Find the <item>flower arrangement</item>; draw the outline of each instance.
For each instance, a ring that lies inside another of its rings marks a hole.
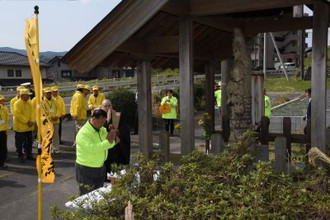
[[[212,132],[211,119],[211,115],[210,117],[209,113],[204,113],[200,119],[199,118],[198,124],[203,127],[204,131],[204,136],[206,140],[210,140],[211,138]]]

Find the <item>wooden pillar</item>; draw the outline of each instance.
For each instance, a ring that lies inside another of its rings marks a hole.
[[[147,158],[151,158],[152,146],[152,116],[151,93],[151,80],[150,61],[145,60],[138,62],[137,71],[137,76],[138,98],[138,118],[139,122],[138,126],[139,142],[140,150]]]
[[[160,150],[161,150],[163,155],[162,156],[162,162],[169,162],[170,154],[170,148],[169,133],[166,131],[161,131],[159,137],[159,142]]]
[[[228,98],[227,87],[229,80],[230,75],[230,71],[232,67],[232,59],[228,59],[221,61],[221,91],[222,89],[221,98],[221,104],[222,130],[223,138],[224,142],[228,142],[230,134],[230,127],[229,112],[227,102],[228,104]]]
[[[299,53],[298,51],[299,57],[299,65],[301,73],[301,78],[303,81],[304,77],[304,62],[305,44],[305,30],[303,29],[304,30],[299,30],[297,31],[298,37],[298,43]],[[293,7],[293,16],[296,17],[303,17],[304,10],[304,6],[302,5],[298,5]]]
[[[288,165],[286,159],[286,138],[284,137],[276,137],[275,140],[275,171],[278,172],[287,172],[287,169]]]
[[[180,117],[182,126],[181,131],[181,151],[182,155],[188,154],[195,149],[195,145],[194,141],[195,137],[194,130],[194,105],[193,84],[194,80],[193,75],[193,24],[191,16],[183,16],[179,18],[180,22],[179,35],[179,58],[180,80]]]
[[[318,147],[321,151],[325,152],[326,142],[326,104],[327,90],[326,86],[327,78],[327,51],[328,29],[329,12],[328,5],[321,1],[315,1],[314,4],[313,27],[313,35],[312,44],[313,48],[312,53],[312,86],[311,119],[311,145],[314,147]]]
[[[211,117],[212,127],[213,132],[215,128],[215,113],[214,108],[215,104],[214,91],[214,83],[215,79],[214,70],[214,64],[212,63],[210,63],[206,65],[205,70],[205,87],[206,105],[206,111]]]
[[[251,87],[252,105],[251,109],[252,119],[252,123],[253,125],[260,124],[261,120],[261,118],[264,114],[264,75],[261,71],[259,72],[254,72],[251,76]]]
[[[287,156],[288,161],[291,161],[291,155],[292,157],[291,150],[291,118],[289,117],[284,117],[283,120],[283,135],[286,139]]]

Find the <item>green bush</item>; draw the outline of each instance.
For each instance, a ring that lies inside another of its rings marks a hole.
[[[203,80],[199,80],[201,81],[197,81],[194,85],[194,103],[196,110],[201,111],[201,110],[205,110],[206,103],[205,94],[206,90],[205,89],[205,81]]]
[[[247,132],[236,142],[227,147],[223,153],[216,155],[208,155],[196,151],[183,158],[179,167],[175,167],[172,163],[160,164],[157,156],[152,160],[147,160],[139,156],[139,166],[128,169],[126,174],[117,180],[111,192],[104,195],[104,200],[96,204],[89,210],[64,211],[57,208],[52,209],[53,218],[58,219],[123,219],[124,211],[128,201],[132,201],[135,219],[328,219],[330,215],[330,198],[329,189],[330,183],[329,178],[324,169],[320,168],[313,168],[302,170],[291,175],[280,173],[274,173],[269,162],[261,162],[255,163],[254,155],[256,150],[252,147],[255,142],[255,134]],[[153,182],[153,175],[159,170],[159,178]],[[140,183],[136,177],[138,172],[140,177]]]
[[[111,100],[114,110],[121,112],[123,117],[125,117],[127,124],[130,128],[134,128],[135,118],[137,109],[137,105],[135,101],[135,93],[127,90],[121,89],[119,89],[108,95],[107,98]]]

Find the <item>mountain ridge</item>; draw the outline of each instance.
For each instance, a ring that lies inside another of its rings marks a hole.
[[[46,51],[44,52],[40,52],[40,60],[42,60],[44,62],[48,62],[56,56],[63,56],[68,52],[66,51],[60,52],[50,51]],[[0,51],[13,52],[15,52],[26,56],[26,50],[22,49],[13,48],[9,47],[0,47]]]

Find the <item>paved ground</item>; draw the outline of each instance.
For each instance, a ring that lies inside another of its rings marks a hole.
[[[37,219],[37,175],[35,165],[35,161],[27,161],[23,164],[19,163],[15,152],[14,137],[14,132],[9,130],[8,139],[8,163],[9,169],[5,171],[0,170],[0,220],[14,219],[21,220]],[[60,207],[65,208],[64,204],[69,196],[78,194],[78,189],[74,174],[74,169],[75,151],[62,151],[62,154],[54,156],[56,176],[55,184],[43,184],[43,219],[50,219],[50,213],[49,208],[55,204]],[[71,146],[74,129],[74,125],[72,121],[67,121],[63,123],[62,141],[64,139],[64,144],[61,149],[67,149]],[[180,140],[178,131],[175,131],[175,135],[170,138],[171,146],[171,153],[177,154],[180,153]],[[200,146],[204,144],[204,140],[202,137],[201,127],[196,124],[200,114],[195,117],[196,125],[196,147]],[[138,151],[138,135],[131,135],[132,151],[132,155]],[[153,137],[154,147],[157,148],[158,144],[158,134],[162,128],[155,128]],[[38,151],[34,146],[33,150],[34,156]],[[134,164],[134,159],[130,161]]]

